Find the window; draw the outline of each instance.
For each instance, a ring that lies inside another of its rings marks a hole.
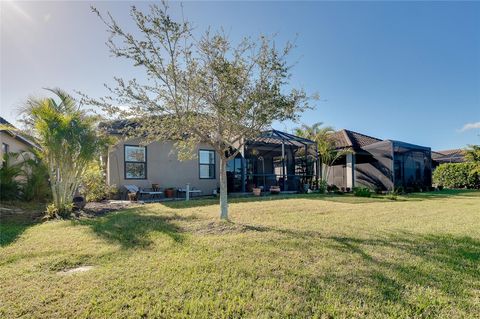
[[[199,178],[202,179],[215,179],[215,152],[212,150],[200,150],[199,153]]]
[[[125,167],[125,179],[146,179],[147,173],[147,152],[146,147],[140,146],[129,145],[125,145],[124,148],[125,161],[124,159]]]

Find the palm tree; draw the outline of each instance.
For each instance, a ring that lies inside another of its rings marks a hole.
[[[295,135],[316,141],[319,137],[324,137],[328,134],[334,133],[335,131],[333,127],[329,126],[323,126],[323,122],[317,122],[310,126],[302,123],[301,127],[294,129]]]
[[[103,140],[97,137],[94,126],[94,119],[79,108],[73,98],[65,92],[59,89],[49,89],[60,100],[56,102],[54,98],[29,99],[23,111],[23,121],[34,136],[40,147],[38,154],[47,167],[52,193],[53,202],[48,211],[56,217],[65,217],[69,215],[73,207],[72,200],[81,180],[81,177],[87,166],[97,155]]]
[[[323,181],[327,183],[330,171],[330,167],[340,158],[345,155],[351,153],[351,149],[336,149],[333,141],[329,136],[335,132],[335,130],[332,126],[323,126],[323,122],[317,122],[310,126],[305,124],[300,127],[295,129],[294,131],[297,136],[307,138],[316,142],[318,153],[322,166],[322,172],[321,176]]]

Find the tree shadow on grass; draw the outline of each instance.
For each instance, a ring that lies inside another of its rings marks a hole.
[[[419,315],[415,311],[426,314],[428,307],[429,316],[433,316],[442,310],[442,298],[436,291],[453,300],[456,305],[467,312],[474,309],[480,310],[473,295],[480,290],[480,240],[467,236],[459,236],[448,234],[420,234],[402,231],[381,234],[370,238],[359,238],[351,236],[326,236],[316,231],[300,231],[292,229],[284,229],[255,225],[241,225],[250,231],[265,232],[275,232],[286,236],[287,241],[282,241],[282,246],[286,249],[298,249],[298,240],[304,240],[306,245],[323,245],[338,252],[338,256],[344,255],[346,260],[352,260],[352,264],[345,266],[352,269],[347,272],[329,272],[310,278],[317,285],[322,287],[326,282],[341,288],[337,291],[339,298],[350,299],[353,295],[360,300],[372,299],[372,291],[377,301],[398,304],[412,316]],[[432,293],[423,299],[420,295],[425,293]],[[288,238],[294,239],[290,248]],[[363,292],[363,288],[370,292]]]
[[[441,298],[433,292],[431,296],[425,296],[425,300],[407,298],[413,287],[417,287],[425,292],[438,291],[463,305],[464,310],[475,307],[475,299],[471,293],[480,289],[480,241],[467,236],[457,236],[446,234],[429,234],[425,235],[406,232],[398,232],[375,239],[362,239],[350,237],[329,237],[330,247],[360,257],[366,266],[366,270],[362,277],[366,285],[370,285],[386,302],[398,303],[407,309],[418,309],[418,307],[427,307],[420,312],[429,310],[431,316],[435,317],[435,311],[439,311]]]
[[[405,197],[411,200],[431,200],[449,198],[456,198],[460,199],[467,198],[480,198],[480,190],[458,189],[454,189],[452,190],[448,189],[448,190],[420,193],[415,193],[407,194]]]
[[[185,217],[176,214],[160,215],[152,214],[140,208],[134,208],[123,211],[109,214],[103,217],[90,219],[82,219],[73,222],[77,224],[89,226],[96,235],[109,241],[120,244],[124,249],[141,247],[146,248],[152,244],[151,234],[155,232],[164,234],[171,238],[175,243],[180,243],[184,240],[184,236],[176,222],[195,219],[194,216]]]
[[[16,241],[22,234],[22,233],[35,224],[34,222],[10,222],[2,220],[0,223],[0,247],[8,246],[10,244]]]
[[[19,213],[8,213],[4,211],[0,211],[0,247],[6,246],[14,242],[29,228],[33,226],[39,222],[43,214],[38,211],[23,211]]]
[[[387,202],[392,202],[382,197],[363,198],[359,197],[354,197],[350,194],[346,195],[330,194],[281,194],[279,195],[270,195],[255,197],[254,196],[238,197],[229,198],[229,204],[245,203],[264,202],[288,200],[297,199],[322,200],[342,203],[357,204],[382,201]],[[210,198],[206,199],[196,199],[188,201],[175,201],[161,202],[159,204],[172,209],[181,209],[199,207],[218,205],[219,201],[215,198]]]
[[[410,201],[414,201],[433,200],[449,198],[456,198],[460,199],[467,198],[480,198],[480,191],[476,190],[444,190],[435,192],[413,193],[400,196],[395,200],[391,200],[383,196],[377,195],[370,197],[356,197],[351,194],[340,195],[338,194],[320,194],[316,193],[310,194],[291,194],[269,195],[257,197],[252,196],[240,197],[233,197],[228,199],[230,204],[243,203],[264,202],[285,200],[298,199],[305,199],[317,201],[326,201],[345,204],[355,204],[376,203],[380,202],[387,203],[392,203]],[[208,198],[204,199],[195,199],[188,201],[171,201],[159,203],[162,205],[171,209],[181,209],[199,207],[218,205],[218,199],[214,198]]]

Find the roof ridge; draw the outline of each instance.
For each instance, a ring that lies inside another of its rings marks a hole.
[[[343,129],[343,130],[353,133],[364,136],[365,137],[371,138],[379,141],[383,141],[382,139],[368,135],[354,131],[345,129]]]
[[[353,146],[353,142],[352,141],[348,135],[347,131],[346,129],[342,129],[342,131],[346,139],[347,143],[348,144],[352,146]]]
[[[434,152],[440,153],[444,152],[459,151],[463,152],[465,150],[461,148],[454,148],[452,149],[448,149],[436,151]]]

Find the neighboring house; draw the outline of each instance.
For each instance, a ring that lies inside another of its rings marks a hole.
[[[12,128],[10,129],[0,129],[0,140],[1,146],[0,155],[3,160],[3,154],[8,153],[19,153],[30,152],[34,148],[39,148],[36,144],[21,135],[17,132],[15,127],[2,117],[0,117],[0,124],[4,128],[7,126]]]
[[[131,184],[144,188],[151,188],[153,184],[157,184],[162,188],[184,188],[188,182],[192,187],[201,190],[202,194],[209,195],[216,191],[219,186],[219,159],[213,148],[207,144],[201,143],[195,148],[196,159],[180,161],[177,157],[174,141],[164,140],[142,145],[141,139],[135,139],[123,140],[111,148],[106,158],[107,176],[108,183],[120,187]],[[273,185],[279,185],[282,191],[298,191],[306,183],[310,183],[318,176],[315,142],[286,133],[274,130],[262,133],[255,141],[248,141],[236,158],[229,162],[227,168],[227,183],[229,192],[248,192],[254,187],[263,187],[266,191]],[[103,124],[112,135],[121,136],[122,127],[129,124],[123,121],[117,121],[109,124]]]
[[[331,167],[327,182],[343,189],[361,186],[381,190],[392,190],[399,187],[412,190],[429,188],[431,184],[431,152],[430,148],[393,140],[383,140],[363,134],[344,129],[333,133],[330,137],[338,150],[348,149],[352,152],[339,159]]]
[[[445,163],[458,163],[465,162],[465,154],[464,150],[460,149],[453,149],[449,150],[437,151],[432,151],[432,168],[436,168],[439,165]]]

